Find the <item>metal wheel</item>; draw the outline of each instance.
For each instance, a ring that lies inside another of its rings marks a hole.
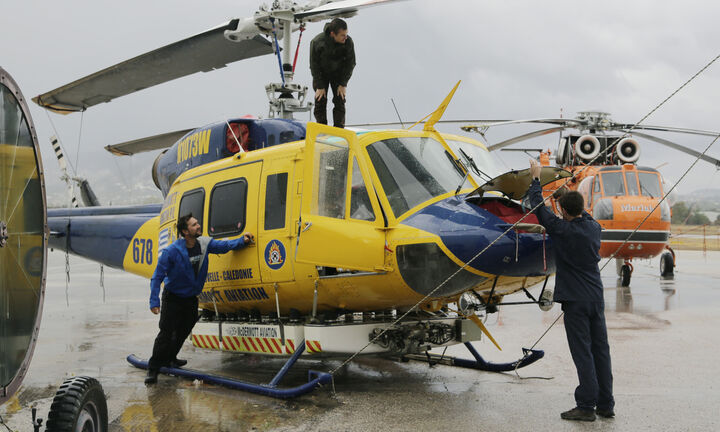
[[[622,266],[621,271],[621,285],[625,287],[629,286],[630,284],[631,276],[632,272],[630,266],[626,264]]]
[[[47,223],[44,180],[36,133],[26,102],[16,83],[4,69],[0,68],[0,405],[13,395],[23,379],[33,353],[39,327],[45,284],[47,240]]]
[[[80,376],[66,380],[59,388],[53,400],[47,422],[46,432],[106,432],[108,428],[107,402],[101,385],[95,378]]]

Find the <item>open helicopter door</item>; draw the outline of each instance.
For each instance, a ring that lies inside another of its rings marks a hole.
[[[383,271],[385,240],[384,221],[370,178],[366,160],[361,152],[354,132],[309,122],[306,135],[305,162],[302,190],[301,220],[296,258],[298,262],[304,262],[322,266],[365,271]]]

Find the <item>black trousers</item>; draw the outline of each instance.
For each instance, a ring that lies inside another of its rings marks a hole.
[[[163,291],[161,305],[159,325],[160,330],[156,338],[154,343],[152,356],[149,360],[149,369],[157,370],[161,367],[169,365],[170,362],[175,359],[182,346],[198,319],[198,297],[182,298],[167,291]]]
[[[612,392],[612,385],[613,381],[606,325],[604,313],[604,302],[579,302],[562,302],[562,308],[564,315],[564,323],[571,355],[577,370],[579,384],[575,391],[575,398],[577,407],[585,409],[595,409],[612,410],[614,406],[614,400]]]
[[[336,93],[339,85],[336,80],[330,80],[329,85],[332,90],[333,96],[332,103],[333,101],[333,119],[335,127],[344,128],[345,124],[345,116],[346,112],[345,107],[345,100]],[[326,86],[326,96],[320,99],[315,101],[314,115],[317,123],[328,124],[327,117],[327,101],[328,89]]]

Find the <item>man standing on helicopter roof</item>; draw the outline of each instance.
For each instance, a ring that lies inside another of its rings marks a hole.
[[[540,182],[541,166],[534,160],[530,160],[530,173],[533,179],[528,194],[532,208],[540,206],[535,212],[539,220],[553,240],[556,265],[555,302],[561,303],[564,314],[564,323],[570,351],[577,370],[579,384],[575,391],[576,407],[560,414],[562,418],[568,420],[594,421],[597,415],[607,418],[614,417],[614,400],[612,392],[612,378],[611,361],[604,312],[603,286],[598,265],[601,236],[601,226],[584,210],[583,196],[577,191],[564,192],[558,199],[563,218],[559,218],[544,205]]]
[[[202,229],[196,218],[189,214],[179,218],[177,224],[178,239],[165,249],[158,260],[157,266],[151,280],[150,309],[155,314],[160,313],[159,326],[160,330],[155,340],[152,355],[148,363],[148,371],[145,384],[156,384],[159,370],[162,366],[183,367],[188,361],[176,357],[182,346],[198,319],[198,296],[202,291],[208,272],[208,253],[222,254],[239,249],[254,241],[253,235],[247,231],[238,239],[227,241],[217,240],[206,237],[201,237]],[[160,285],[164,281],[161,308],[159,299]]]
[[[348,34],[347,25],[344,20],[336,18],[324,26],[324,32],[318,35],[310,43],[310,66],[313,79],[313,88],[315,92],[315,101],[314,116],[318,123],[327,124],[327,97],[328,85],[333,91],[333,118],[335,127],[343,128],[345,124],[345,112],[346,88],[356,63],[353,40]]]

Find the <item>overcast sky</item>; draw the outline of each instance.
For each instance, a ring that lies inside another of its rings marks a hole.
[[[463,81],[444,118],[526,118],[572,116],[579,110],[610,111],[614,120],[634,124],[720,52],[720,1],[592,1],[410,0],[366,9],[347,21],[359,61],[348,87],[348,123],[396,120],[390,98],[394,98],[403,121],[416,121],[434,110],[458,79]],[[252,16],[259,1],[135,1],[109,2],[94,0],[63,1],[0,0],[0,65],[13,76],[28,99],[106,67],[202,31],[236,17]],[[246,114],[268,115],[264,84],[278,80],[277,61],[269,55],[236,63],[217,72],[196,74],[91,108],[83,115],[50,115],[73,164],[79,144],[78,172],[95,184],[152,185],[150,167],[155,155],[116,158],[102,149],[105,145],[195,126]],[[644,123],[720,131],[720,59]],[[657,167],[671,182],[678,179],[695,158],[644,140],[640,164]],[[54,130],[45,112],[32,103],[31,110],[39,134],[50,196],[59,194],[58,168],[48,141]],[[720,177],[714,168],[701,161],[679,187],[681,193],[718,185]],[[303,37],[296,80],[309,86],[308,54],[309,40],[322,29],[322,23],[311,24]],[[713,139],[670,134],[663,136],[702,151]],[[534,129],[524,126],[491,130],[487,136],[491,143]],[[512,168],[526,168],[528,157],[501,152],[501,162]],[[551,135],[520,145],[555,149],[558,135]],[[442,126],[442,132],[462,133],[454,126]],[[720,159],[720,142],[708,152]],[[127,193],[125,187],[118,186],[117,197]],[[99,196],[105,204],[114,197]]]

